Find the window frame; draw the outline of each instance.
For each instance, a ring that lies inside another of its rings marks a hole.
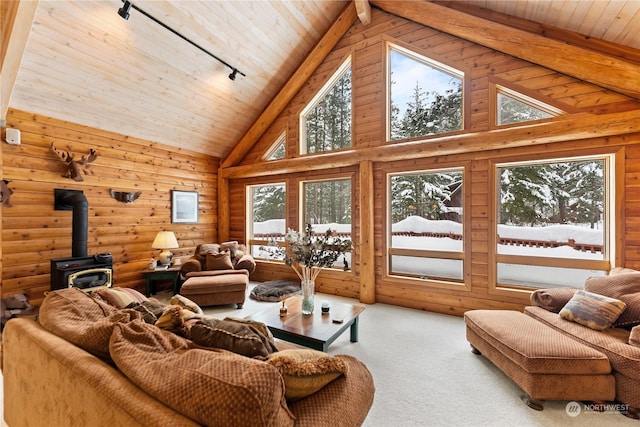
[[[355,180],[353,174],[337,174],[334,176],[322,178],[302,179],[298,179],[298,230],[304,230],[306,225],[305,216],[305,184],[309,183],[313,183],[337,181],[350,181],[350,187],[351,224],[349,237],[354,243],[352,252],[350,252],[350,258],[351,268],[347,271],[343,271],[342,267],[338,265],[330,268],[322,268],[327,270],[349,274],[355,274],[354,270],[356,247],[354,237],[355,230],[354,227],[354,220],[355,216],[354,209],[354,184]]]
[[[437,288],[471,291],[471,196],[470,169],[471,163],[467,162],[408,170],[402,169],[385,171],[386,188],[385,193],[385,213],[386,219],[384,243],[384,279],[390,280],[394,283],[403,283],[409,286],[427,286]],[[392,201],[391,188],[392,177],[402,175],[412,175],[445,172],[447,171],[460,171],[462,175],[462,202],[463,206],[462,223],[463,236],[462,241],[462,250],[458,252],[420,249],[393,248],[391,244],[392,240],[392,224],[391,205]],[[412,256],[419,258],[437,258],[462,261],[462,279],[456,279],[436,278],[391,272],[391,259],[393,255]]]
[[[387,40],[385,48],[385,76],[386,82],[385,119],[385,141],[393,143],[406,140],[407,139],[392,139],[391,134],[391,88],[392,84],[391,71],[391,51],[395,50],[399,53],[408,57],[427,66],[461,79],[461,91],[462,95],[461,110],[461,122],[462,126],[459,130],[436,134],[423,135],[418,137],[413,137],[409,139],[426,139],[454,133],[464,132],[469,126],[467,119],[469,115],[468,108],[468,99],[466,79],[468,71],[448,65],[441,60],[436,59],[434,55],[426,56],[408,47],[405,47],[401,41],[395,41]]]
[[[286,149],[287,131],[283,130],[274,141],[267,151],[263,154],[263,160],[268,161],[282,160],[286,158]],[[283,145],[285,150],[284,154],[282,158],[271,158],[279,148],[279,147]]]
[[[625,150],[623,146],[609,149],[601,149],[583,150],[581,155],[576,156],[574,152],[559,152],[548,155],[543,154],[524,156],[515,156],[510,158],[490,161],[489,177],[491,186],[488,238],[489,272],[489,293],[497,295],[512,295],[516,293],[530,293],[542,287],[498,283],[498,265],[503,263],[546,267],[600,270],[606,273],[619,264],[623,250],[623,242],[615,236],[621,236],[623,223],[624,167]],[[605,159],[604,185],[605,193],[604,199],[605,221],[603,241],[603,260],[596,260],[530,256],[528,255],[498,254],[498,213],[500,177],[497,172],[499,168],[511,165],[519,165],[559,163],[592,159]],[[551,288],[556,287],[562,288],[567,286],[554,286],[551,282],[547,287]]]
[[[353,116],[354,112],[353,97],[353,79],[352,60],[352,56],[349,54],[328,80],[299,113],[299,151],[300,155],[315,155],[349,149],[353,146]],[[350,137],[351,141],[350,146],[338,149],[309,153],[307,143],[307,116],[312,110],[316,108],[318,103],[326,97],[327,95],[344,75],[351,68],[352,86],[351,101],[351,133]]]
[[[253,189],[257,187],[280,186],[284,186],[285,214],[285,234],[287,229],[287,207],[288,203],[287,184],[286,179],[285,181],[248,184],[245,187],[245,196],[247,201],[246,206],[246,232],[247,252],[260,261],[278,261],[261,257],[256,257],[254,254],[254,246],[266,246],[270,243],[268,239],[258,239],[254,238],[254,206]]]
[[[493,125],[498,128],[510,126],[516,126],[541,120],[549,120],[564,114],[566,114],[563,110],[538,99],[528,96],[520,92],[498,84],[495,84],[495,93],[493,94],[495,106],[494,111],[494,121]],[[511,123],[499,123],[500,117],[500,104],[498,98],[501,94],[502,95],[524,104],[530,107],[541,111],[550,115],[551,117],[523,121]]]

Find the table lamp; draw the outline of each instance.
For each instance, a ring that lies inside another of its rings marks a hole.
[[[174,249],[179,247],[177,240],[174,233],[169,231],[161,231],[157,233],[152,245],[152,248],[157,249],[161,249],[162,251],[159,256],[159,262],[163,265],[167,265],[171,262],[173,255],[169,249]]]

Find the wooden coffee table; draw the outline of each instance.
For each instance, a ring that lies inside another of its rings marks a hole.
[[[285,301],[288,311],[286,317],[280,317],[279,312],[280,305],[271,305],[269,309],[247,316],[248,319],[264,323],[270,330],[274,337],[310,348],[327,352],[329,345],[333,342],[345,331],[350,327],[350,342],[358,342],[358,322],[360,313],[365,310],[363,306],[337,302],[331,302],[329,313],[323,314],[316,298],[316,306],[312,315],[302,315],[301,310],[302,296],[292,296]],[[342,319],[342,323],[334,323],[334,319]]]

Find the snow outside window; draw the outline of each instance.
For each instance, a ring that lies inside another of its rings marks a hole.
[[[399,173],[388,175],[390,210],[388,274],[424,279],[463,282],[464,271],[463,199],[463,169],[448,169],[446,170]]]
[[[611,161],[609,157],[571,158],[545,162],[497,165],[496,253],[497,265],[497,282],[498,286],[534,288],[557,287],[583,287],[586,278],[606,274],[610,267],[611,247],[608,241],[613,234],[612,217],[609,213],[613,179],[608,179]]]
[[[248,202],[247,223],[249,250],[253,257],[259,259],[271,259],[268,253],[259,249],[262,246],[267,246],[270,240],[283,241],[286,231],[285,212],[286,214],[286,186],[283,182],[282,183],[269,184],[250,186],[247,187],[247,198]]]
[[[301,182],[302,190],[302,209],[304,213],[299,231],[304,230],[304,224],[311,223],[314,233],[320,235],[325,233],[327,229],[334,231],[339,237],[352,239],[352,193],[351,179],[339,179],[337,180],[309,181]],[[351,266],[351,253],[347,253],[336,261],[335,268],[345,268],[345,263]]]

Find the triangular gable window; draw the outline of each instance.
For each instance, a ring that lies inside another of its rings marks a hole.
[[[563,114],[563,111],[535,99],[506,88],[497,86],[497,109],[496,120],[498,126],[503,125],[518,123],[549,118]]]
[[[352,143],[352,134],[351,127],[352,121],[351,58],[348,58],[338,69],[318,93],[303,110],[300,115],[300,150],[302,154],[307,154],[331,151],[351,147]]]
[[[283,131],[280,135],[274,142],[269,150],[265,153],[264,158],[267,160],[276,160],[285,158],[286,150],[286,131]]]
[[[386,46],[388,50],[389,82],[389,139],[394,140],[413,138],[463,130],[463,91],[464,73],[447,65],[402,47],[390,43]]]

